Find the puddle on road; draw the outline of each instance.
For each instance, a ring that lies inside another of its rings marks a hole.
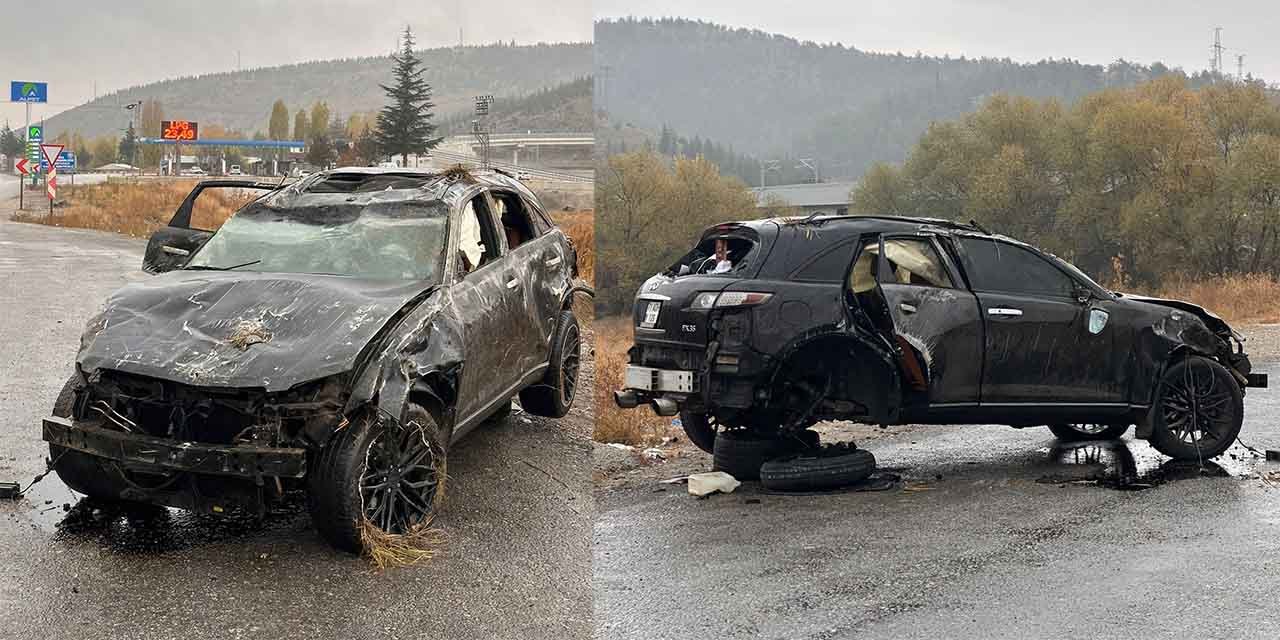
[[[124,504],[87,498],[74,494],[52,474],[30,489],[20,505],[37,528],[52,533],[54,542],[89,542],[120,553],[165,553],[227,540],[242,540],[282,530],[305,529],[309,524],[304,495],[300,492],[288,493],[284,501],[270,506],[265,516],[260,518],[253,514],[234,512],[219,515],[189,512],[181,509],[135,504]]]
[[[253,514],[232,512],[220,515],[195,513],[179,509],[137,504],[123,504],[82,497],[56,524],[55,541],[92,542],[114,551],[126,553],[160,553],[185,549],[216,542],[254,537],[271,531],[301,526],[300,519],[305,519],[305,500],[300,494],[272,507],[262,519]]]
[[[1054,469],[1037,481],[1048,484],[1089,483],[1117,490],[1144,490],[1172,481],[1209,477],[1247,477],[1253,473],[1250,463],[1256,456],[1237,444],[1214,460],[1192,461],[1172,460],[1161,454],[1144,441],[1124,439],[1113,440],[1060,443],[1041,449]]]

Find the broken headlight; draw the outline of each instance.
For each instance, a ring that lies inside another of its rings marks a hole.
[[[747,307],[763,304],[772,298],[773,293],[732,291],[723,293],[707,292],[699,293],[694,299],[691,305],[691,309],[700,310],[715,308]]]

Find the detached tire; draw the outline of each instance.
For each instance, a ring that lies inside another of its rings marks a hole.
[[[553,418],[560,418],[567,414],[573,403],[577,389],[581,352],[580,325],[571,310],[563,310],[560,315],[556,332],[552,342],[548,368],[542,382],[519,391],[520,405],[531,414]]]
[[[366,518],[387,533],[399,534],[416,524],[430,522],[442,505],[447,446],[436,418],[423,407],[411,404],[406,411],[406,425],[381,421],[372,411],[360,416],[334,435],[318,455],[313,456],[308,467],[308,505],[314,526],[325,541],[340,550],[355,554],[362,552],[361,524]]]
[[[50,444],[49,449],[52,466],[63,483],[74,491],[93,498],[115,501],[119,501],[127,486],[116,470],[108,466],[103,459],[78,451]],[[64,385],[55,402],[52,412],[53,416],[74,419],[74,405],[76,396],[84,387],[82,379],[79,374],[73,374]]]
[[[1129,428],[1130,424],[1054,424],[1047,426],[1057,439],[1064,442],[1071,442],[1093,440],[1111,440],[1121,437]]]
[[[806,431],[799,437],[762,436],[748,432],[736,431],[728,431],[717,434],[714,441],[713,452],[713,470],[724,471],[739,480],[760,480],[761,468],[767,461],[795,454],[800,451],[817,445],[817,432]]]
[[[866,479],[876,470],[876,460],[870,452],[862,449],[854,449],[835,455],[799,455],[765,462],[760,469],[760,478],[764,487],[769,490],[791,492],[832,490],[861,482]]]
[[[1221,454],[1234,442],[1241,428],[1243,419],[1243,392],[1229,371],[1218,362],[1201,356],[1190,356],[1169,367],[1157,386],[1151,417],[1153,427],[1150,442],[1155,449],[1176,460],[1208,460]]]

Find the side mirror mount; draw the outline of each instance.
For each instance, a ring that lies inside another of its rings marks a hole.
[[[144,255],[142,268],[146,272],[156,274],[183,268],[191,258],[212,236],[212,232],[187,228],[169,226],[157,230],[150,238]]]
[[[1088,304],[1093,297],[1092,291],[1086,287],[1078,283],[1074,283],[1074,295],[1077,302],[1083,305]]]
[[[679,270],[677,274],[678,276],[682,276],[686,275],[690,273],[690,269],[689,265],[685,264],[681,264]]]

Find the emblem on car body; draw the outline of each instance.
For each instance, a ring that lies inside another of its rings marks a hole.
[[[695,324],[682,324],[681,329],[685,332],[690,333],[694,333],[698,330]]]

